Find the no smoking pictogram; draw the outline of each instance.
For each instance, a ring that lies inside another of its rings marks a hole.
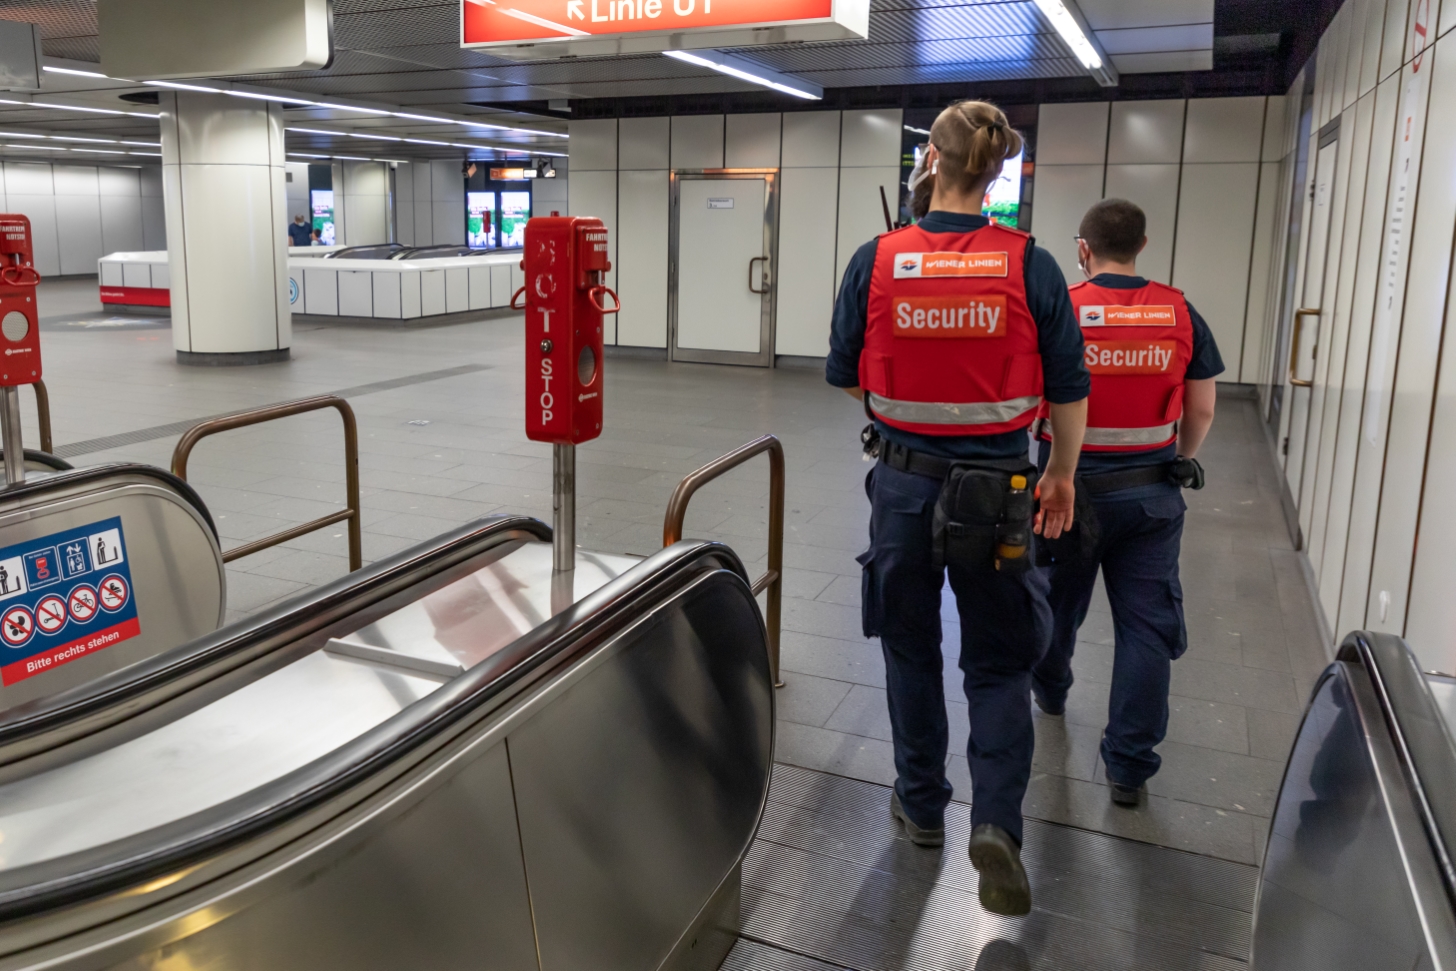
[[[39,629],[46,634],[54,634],[60,631],[65,625],[67,621],[67,605],[59,596],[51,595],[44,598],[37,604],[35,618]]]
[[[0,622],[0,637],[8,646],[19,647],[29,640],[34,632],[34,618],[28,609],[22,606],[15,606],[6,610]]]
[[[92,619],[97,612],[97,593],[91,586],[84,584],[72,590],[68,598],[69,614],[79,623],[85,623]]]
[[[119,575],[112,574],[104,578],[99,585],[99,597],[102,608],[110,612],[118,611],[126,604],[129,592],[127,581]]]

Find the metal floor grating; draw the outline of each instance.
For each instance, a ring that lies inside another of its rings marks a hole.
[[[947,847],[941,851],[916,847],[903,838],[889,816],[887,787],[781,764],[776,766],[764,821],[743,867],[742,938],[723,967],[728,971],[886,971],[890,969],[996,971],[1125,969],[1129,971],[1232,971],[1246,967],[1257,868],[1058,825],[1027,820],[1024,858],[1032,883],[1035,908],[1028,918],[1008,919],[983,912],[976,899],[976,875],[964,851],[969,835],[969,806],[953,802],[947,811]]]

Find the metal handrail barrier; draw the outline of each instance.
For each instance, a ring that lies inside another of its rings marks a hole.
[[[48,392],[43,380],[38,380],[32,383],[36,399],[40,439],[40,450],[47,453],[53,454],[53,446],[50,405]]]
[[[362,545],[357,422],[351,407],[344,399],[333,395],[321,395],[223,416],[199,423],[183,434],[174,451],[171,467],[173,474],[185,481],[188,460],[193,449],[203,438],[226,431],[331,407],[340,413],[344,426],[346,473],[346,509],[223,552],[223,562],[230,562],[342,521],[348,520],[348,542],[351,573],[362,567]]]
[[[664,524],[664,548],[683,539],[684,522],[690,499],[702,486],[761,453],[768,453],[770,465],[770,498],[767,572],[751,584],[755,595],[767,589],[766,623],[770,653],[771,672],[776,687],[784,687],[780,675],[780,634],[782,603],[785,490],[785,469],[783,446],[776,436],[766,435],[716,459],[685,477],[676,488],[669,502]]]

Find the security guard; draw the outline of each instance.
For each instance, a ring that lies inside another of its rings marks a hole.
[[[1046,714],[1061,715],[1073,680],[1071,664],[1077,632],[1086,616],[1099,567],[1102,571],[1115,627],[1115,653],[1108,721],[1100,748],[1115,805],[1137,806],[1146,780],[1157,772],[1161,759],[1154,750],[1166,734],[1171,663],[1187,649],[1178,564],[1185,508],[1179,487],[1202,488],[1204,474],[1195,457],[1215,417],[1215,377],[1225,369],[1209,327],[1178,290],[1137,276],[1136,258],[1146,244],[1146,217],[1139,207],[1123,199],[1107,199],[1091,207],[1079,226],[1079,261],[1088,279],[1069,290],[1083,331],[1086,364],[1093,377],[1088,420],[1079,467],[1079,485],[1091,500],[1095,515],[1079,522],[1076,533],[1094,532],[1083,547],[1070,535],[1058,551],[1051,572],[1051,603],[1055,620],[1050,649],[1034,670],[1033,697]],[[1059,431],[1041,424],[1042,455],[1054,458]]]
[[[1030,775],[1034,737],[1028,694],[1031,669],[1047,648],[1051,624],[1047,580],[1027,559],[1032,523],[1032,490],[1040,490],[1035,529],[1054,538],[1072,523],[1075,472],[1091,380],[1082,362],[1082,341],[1059,267],[1026,233],[993,225],[981,213],[984,193],[1023,144],[998,107],[965,101],[945,110],[934,123],[925,155],[926,177],[934,180],[928,215],[916,225],[886,234],[860,248],[847,268],[835,311],[826,379],[864,402],[873,424],[866,431],[867,454],[879,457],[865,484],[871,502],[870,549],[861,556],[864,635],[882,639],[897,775],[890,809],[917,845],[942,846],[944,810],[953,792],[945,774],[948,730],[942,675],[940,600],[947,569],[961,619],[960,659],[970,716],[968,755],[973,782],[970,857],[980,876],[978,897],[988,911],[1013,916],[1030,912],[1030,889],[1020,859],[1022,802]],[[1045,398],[1056,441],[1041,479],[1028,460],[1028,431]]]

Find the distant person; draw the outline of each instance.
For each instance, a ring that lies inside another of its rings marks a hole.
[[[293,223],[288,228],[291,246],[311,246],[312,228],[305,221],[305,217],[301,215],[295,215]]]
[[[323,245],[319,231],[317,229],[313,229],[310,234],[310,243],[307,245],[318,246]]]
[[[1137,807],[1147,779],[1160,769],[1159,745],[1166,735],[1171,665],[1188,647],[1178,568],[1185,509],[1181,488],[1202,488],[1203,472],[1195,458],[1213,422],[1216,398],[1215,379],[1225,368],[1209,327],[1178,290],[1137,275],[1136,259],[1147,244],[1145,213],[1129,200],[1108,199],[1094,205],[1081,220],[1078,239],[1079,263],[1088,279],[1069,288],[1082,331],[1086,364],[1092,375],[1087,426],[1078,465],[1079,486],[1090,498],[1095,517],[1080,516],[1077,528],[1054,554],[1050,598],[1054,626],[1050,649],[1033,670],[1033,697],[1047,715],[1062,715],[1073,677],[1071,663],[1078,630],[1086,616],[1100,567],[1113,614],[1115,649],[1108,717],[1100,748],[1115,805]],[[1051,455],[1054,438],[1045,422],[1038,424],[1042,463]]]

